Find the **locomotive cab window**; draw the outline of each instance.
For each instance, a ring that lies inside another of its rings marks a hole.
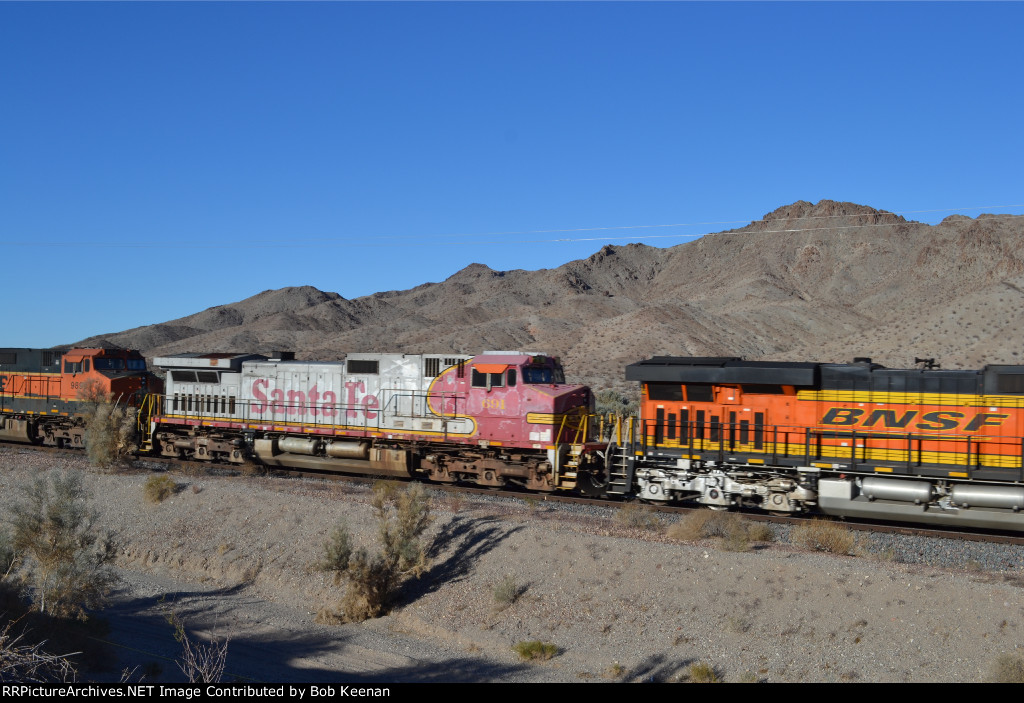
[[[647,384],[648,396],[650,400],[673,401],[682,401],[683,397],[682,386],[677,383],[656,383],[652,382]]]
[[[475,388],[498,388],[504,386],[504,373],[490,373],[482,372],[473,367],[472,372],[471,386]]]
[[[517,382],[517,369],[511,369],[507,371],[506,379],[508,387],[515,387]]]
[[[564,375],[561,368],[539,367],[533,367],[527,366],[522,369],[524,383],[533,384],[564,384]]]
[[[687,400],[691,402],[714,402],[713,389],[711,384],[685,384]]]

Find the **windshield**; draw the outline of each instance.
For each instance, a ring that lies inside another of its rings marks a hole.
[[[545,367],[523,367],[523,382],[533,384],[564,384],[564,374],[560,367],[555,368]]]
[[[98,357],[94,359],[94,368],[97,370],[104,370],[119,371],[125,369],[125,364],[124,360],[115,358],[106,358]]]

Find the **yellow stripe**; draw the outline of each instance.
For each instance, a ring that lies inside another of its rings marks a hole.
[[[878,403],[904,405],[981,407],[1024,408],[1024,396],[935,393],[918,393],[875,391],[857,391],[825,390],[817,391],[801,390],[796,393],[799,401],[815,401],[845,403]]]
[[[967,478],[968,476],[969,475],[965,472],[948,472],[949,477]]]
[[[537,424],[550,425],[561,424],[564,418],[568,417],[571,418],[578,417],[578,413],[555,414],[549,413],[532,413],[527,413],[526,422],[530,424]]]
[[[874,467],[874,470],[877,472],[888,473],[892,473],[893,472],[893,468],[889,467]]]
[[[475,422],[470,432],[466,433],[425,431],[401,428],[394,428],[375,426],[369,427],[360,425],[354,426],[317,423],[296,423],[288,423],[287,427],[310,428],[302,430],[307,432],[326,429],[337,431],[371,433],[375,436],[382,436],[383,433],[393,434],[442,437],[470,437],[476,432]],[[261,427],[272,426],[274,431],[287,431],[285,427],[271,422],[260,422],[256,420],[225,417],[194,416],[166,413],[160,413],[160,417],[195,421],[205,425],[215,422],[226,422],[244,425],[249,429],[257,429]],[[459,416],[459,419],[472,419]]]

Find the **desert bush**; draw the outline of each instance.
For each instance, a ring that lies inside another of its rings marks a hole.
[[[752,522],[748,524],[748,535],[751,540],[757,542],[773,542],[775,539],[775,532],[769,523],[761,521],[757,522]]]
[[[721,683],[721,678],[715,668],[711,665],[705,662],[695,662],[688,667],[686,675],[686,680],[691,683]]]
[[[614,679],[621,679],[627,672],[627,668],[618,662],[616,661],[604,670],[604,674],[605,678]]]
[[[383,615],[391,604],[402,582],[409,576],[419,576],[426,566],[426,547],[421,536],[430,523],[430,501],[422,485],[414,484],[400,492],[391,483],[379,482],[374,487],[371,503],[377,517],[379,552],[373,556],[364,548],[354,549],[350,533],[344,524],[339,524],[332,533],[316,566],[320,570],[333,573],[335,582],[347,581],[346,591],[341,603],[340,612],[323,611],[319,619],[326,621],[358,622]]]
[[[151,503],[159,503],[176,493],[178,489],[177,483],[167,475],[158,475],[149,477],[144,485],[144,495],[147,501]]]
[[[192,640],[188,635],[182,622],[176,614],[171,613],[166,616],[168,621],[174,628],[176,641],[182,645],[182,653],[180,658],[177,662],[179,668],[187,678],[189,683],[220,683],[226,667],[226,660],[230,638],[221,639],[213,638],[209,644],[201,644]]]
[[[639,397],[623,393],[610,389],[605,389],[595,392],[595,412],[600,415],[616,415],[625,417],[637,414],[639,407]]]
[[[722,538],[722,548],[732,551],[748,551],[752,542],[774,540],[774,532],[768,524],[751,521],[737,514],[717,511],[697,510],[688,514],[668,528],[667,536],[673,539],[691,541],[706,538]]]
[[[707,510],[695,510],[688,513],[667,528],[666,534],[669,538],[682,541],[694,541],[710,536],[707,526],[716,516],[715,512]]]
[[[538,640],[532,641],[522,641],[516,644],[512,649],[524,660],[549,660],[558,654],[560,650],[556,645],[549,643],[545,643]]]
[[[97,513],[88,506],[88,493],[82,484],[81,473],[54,473],[48,477],[38,477],[28,486],[22,489],[23,497],[12,506],[9,517],[12,527],[11,545],[21,560],[20,575],[29,588],[34,606],[41,612],[63,618],[75,617],[85,620],[86,609],[95,609],[104,605],[116,579],[109,566],[115,555],[116,547],[110,535],[100,531],[97,525]]]
[[[856,545],[856,537],[848,528],[837,522],[821,519],[815,519],[794,527],[790,535],[790,540],[793,544],[817,551],[823,551],[838,554],[851,554]]]
[[[1004,654],[999,656],[991,666],[990,677],[991,681],[995,683],[1024,683],[1024,659],[1020,655],[1008,654]]]
[[[508,607],[516,601],[521,596],[525,589],[519,585],[512,575],[508,575],[493,587],[493,593],[496,604],[502,608]]]
[[[11,632],[14,623],[8,623],[0,632],[0,681],[26,683],[72,683],[77,681],[77,673],[69,658],[75,654],[59,655],[51,655],[42,650],[44,642],[31,645],[22,644],[22,636],[13,636]]]
[[[136,428],[137,410],[133,408],[117,405],[95,380],[91,379],[84,383],[78,394],[78,398],[86,404],[82,413],[85,423],[85,432],[84,436],[87,457],[92,465],[102,468],[106,468],[121,461],[139,449],[136,443]]]
[[[614,522],[623,527],[647,529],[654,529],[660,527],[661,523],[660,518],[650,510],[637,503],[627,503],[619,508],[614,517]]]

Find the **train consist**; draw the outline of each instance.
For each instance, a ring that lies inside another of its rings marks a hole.
[[[738,358],[657,357],[627,366],[626,377],[641,384],[640,416],[608,425],[597,423],[589,388],[566,384],[558,358],[531,352],[488,352],[478,355],[351,354],[336,362],[297,361],[288,354],[183,354],[156,358],[153,364],[166,372],[165,390],[136,351],[74,349],[66,352],[0,349],[0,439],[59,445],[82,445],[84,433],[79,411],[83,386],[141,409],[141,447],[160,455],[206,461],[249,462],[294,469],[411,477],[492,487],[515,485],[534,491],[574,490],[587,495],[636,498],[651,502],[694,502],[716,509],[755,508],[777,513],[812,513],[1024,531],[1024,366],[988,366],[981,370],[888,369],[862,358],[851,364],[745,361]]]

